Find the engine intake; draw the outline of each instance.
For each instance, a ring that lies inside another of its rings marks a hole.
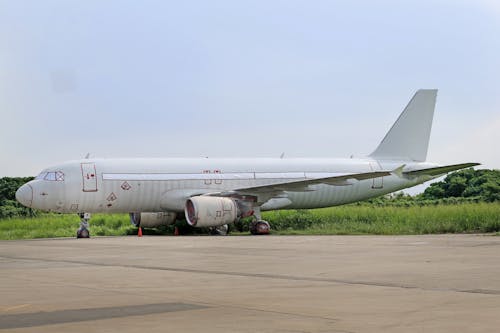
[[[175,223],[177,214],[172,212],[158,212],[156,213],[129,213],[130,217],[131,223],[138,227],[155,228],[164,225],[166,226]]]
[[[196,227],[212,227],[221,226],[225,224],[234,223],[238,218],[238,206],[235,200],[231,198],[203,196],[196,196],[187,200],[185,207],[185,216],[189,225]]]

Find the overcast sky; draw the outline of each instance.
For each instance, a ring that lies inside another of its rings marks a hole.
[[[428,159],[437,163],[479,162],[488,168],[500,168],[500,6],[497,1],[269,1],[98,1],[0,0],[0,176],[34,176],[43,168],[67,160],[81,158],[89,153],[94,157],[279,157],[283,151],[287,157],[335,157],[362,156],[372,152],[416,90],[420,88],[438,88],[439,92]]]

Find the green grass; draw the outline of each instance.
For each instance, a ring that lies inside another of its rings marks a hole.
[[[495,233],[500,236],[500,203],[463,203],[454,205],[438,205],[399,207],[395,206],[376,206],[367,204],[349,205],[322,209],[297,211],[293,210],[267,212],[263,214],[263,218],[270,222],[273,234],[296,235],[353,235],[366,234],[389,235],[455,233]],[[20,239],[62,237],[74,237],[79,226],[79,218],[75,215],[44,214],[34,218],[16,218],[0,220],[0,239]],[[130,224],[127,214],[94,214],[90,222],[91,236],[111,236],[135,234],[137,229]],[[145,234],[172,234],[173,226],[157,230],[145,230]],[[194,232],[186,224],[177,222],[183,234]],[[240,221],[237,226],[248,231],[248,225]],[[197,233],[206,231],[196,229]]]
[[[0,239],[24,239],[41,238],[64,237],[74,237],[79,226],[79,217],[75,214],[68,215],[52,214],[44,214],[34,218],[16,218],[0,220]],[[108,215],[100,214],[95,214],[91,220],[91,235],[96,236],[111,236],[124,235],[135,232],[136,229],[130,223],[127,215],[121,214],[112,214]]]
[[[500,231],[500,203],[479,203],[469,204],[449,205],[400,207],[390,206],[350,205],[322,209],[298,211],[277,211],[265,213],[264,218],[270,222],[276,234],[375,234],[382,235],[457,233],[487,233]]]

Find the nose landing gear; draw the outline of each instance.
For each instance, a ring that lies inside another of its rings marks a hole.
[[[80,227],[77,231],[77,235],[76,233],[77,238],[90,238],[89,225],[89,221],[91,217],[91,213],[80,213],[78,214],[81,220],[80,223]]]

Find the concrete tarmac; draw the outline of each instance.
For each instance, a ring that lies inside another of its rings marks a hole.
[[[434,235],[428,236],[336,236],[161,237],[157,236],[78,239],[55,239],[0,242],[0,332],[234,332],[496,332],[500,330],[500,237],[485,235]]]

